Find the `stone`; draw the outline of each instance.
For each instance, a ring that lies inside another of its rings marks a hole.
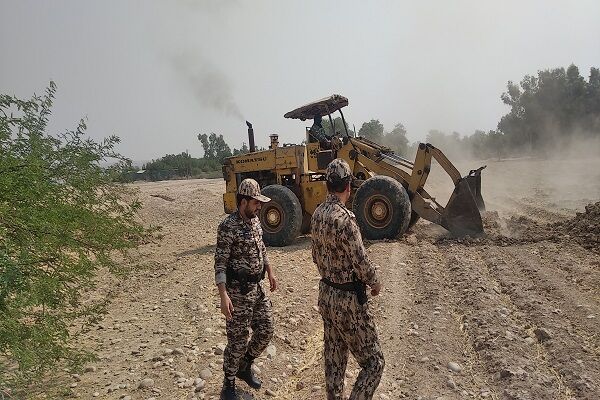
[[[150,378],[146,378],[139,382],[138,387],[138,388],[142,389],[155,387],[154,386],[154,380]]]
[[[276,346],[272,344],[268,346],[266,350],[267,357],[270,359],[274,359],[276,355]]]
[[[212,375],[212,373],[210,369],[206,368],[200,372],[199,377],[203,379],[204,380],[208,380]]]
[[[449,370],[450,370],[456,373],[460,373],[461,372],[463,368],[458,363],[454,362],[449,362],[447,366]]]
[[[535,328],[534,333],[539,342],[544,342],[550,340],[552,336],[548,330],[544,328]]]

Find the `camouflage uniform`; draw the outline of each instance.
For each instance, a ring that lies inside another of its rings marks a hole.
[[[226,283],[226,289],[234,309],[231,320],[226,321],[226,329],[228,342],[224,352],[224,360],[223,367],[225,378],[231,380],[235,379],[240,362],[246,353],[253,359],[259,356],[269,344],[274,332],[271,301],[266,295],[260,283],[247,283],[246,294],[243,285],[238,280],[227,280],[227,267],[238,273],[251,275],[262,274],[269,262],[267,256],[266,247],[262,239],[262,230],[258,216],[246,222],[237,210],[225,218],[218,228],[217,243],[215,254],[215,284]],[[243,181],[237,193],[256,193],[257,189],[259,194],[253,197],[264,202],[270,201],[267,197],[260,195],[260,190],[256,181],[249,179]],[[249,328],[252,328],[252,337],[248,343]],[[248,188],[244,187],[245,183],[253,187]]]
[[[314,125],[310,128],[310,132],[313,137],[319,142],[321,142],[329,140],[329,139],[325,133],[325,129],[321,126],[318,126]]]
[[[360,305],[355,292],[340,290],[329,285],[320,281],[318,305],[324,324],[324,350],[327,399],[342,399],[344,388],[344,379],[349,350],[362,369],[357,378],[349,400],[371,399],[380,381],[384,367],[384,360],[373,318],[367,303]],[[336,195],[329,193],[324,203],[317,208],[312,217],[312,256],[321,276],[333,283],[340,284],[351,282],[356,278],[369,286],[375,285],[378,281],[376,269],[369,259],[362,242],[362,238],[353,213],[344,206]],[[329,164],[327,171],[327,179],[343,178],[351,175],[350,168],[344,160],[336,159]]]
[[[317,116],[315,119],[313,124],[309,130],[310,134],[319,142],[324,142],[330,139],[326,135],[324,127],[322,126],[321,117]]]

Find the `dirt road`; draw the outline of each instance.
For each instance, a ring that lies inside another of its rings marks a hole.
[[[386,287],[381,296],[370,300],[375,311],[387,363],[376,397],[383,399],[600,399],[600,260],[599,251],[600,205],[575,219],[575,213],[600,200],[600,161],[561,162],[523,160],[490,163],[483,176],[483,194],[490,212],[485,215],[487,238],[455,241],[440,227],[421,221],[409,235],[396,241],[368,243],[370,256],[380,266]],[[144,206],[141,216],[145,223],[162,225],[163,240],[143,246],[135,259],[140,271],[128,278],[102,277],[97,295],[108,295],[111,301],[106,317],[79,339],[101,357],[85,372],[60,383],[72,397],[110,399],[166,399],[217,398],[221,383],[222,349],[226,340],[214,285],[213,260],[216,227],[224,215],[220,198],[225,185],[219,180],[190,180],[139,184],[139,194]],[[279,280],[280,290],[272,294],[276,320],[276,336],[270,349],[257,363],[265,388],[243,397],[261,399],[324,399],[321,359],[321,320],[315,308],[319,277],[310,255],[310,238],[302,237],[292,247],[268,249]],[[450,183],[432,176],[432,181],[442,195]],[[350,364],[347,375],[349,386],[356,375],[356,364]]]

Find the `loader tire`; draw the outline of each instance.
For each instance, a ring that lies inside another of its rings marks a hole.
[[[264,187],[262,194],[272,199],[262,206],[259,216],[263,230],[263,239],[266,245],[280,247],[285,246],[293,242],[299,235],[301,230],[303,217],[300,203],[296,195],[288,188],[281,185],[272,185]]]
[[[416,212],[412,211],[411,214],[411,216],[407,229],[408,230],[412,229],[416,223],[417,223],[420,218],[420,217]]]
[[[395,179],[385,176],[376,176],[366,180],[358,189],[354,198],[353,211],[364,237],[371,240],[391,239],[403,234],[407,230],[411,217],[411,204],[407,193],[403,186]]]

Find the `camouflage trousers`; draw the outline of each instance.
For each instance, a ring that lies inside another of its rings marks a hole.
[[[247,351],[252,358],[256,358],[265,350],[273,336],[274,330],[271,301],[265,294],[261,284],[251,284],[252,290],[245,295],[240,293],[240,288],[235,283],[226,288],[234,308],[232,319],[226,322],[226,329],[228,342],[224,352],[224,360],[223,367],[225,378],[234,380],[241,360]],[[250,328],[252,331],[252,336],[248,342]]]
[[[355,293],[334,289],[321,281],[319,295],[319,308],[324,324],[324,352],[327,399],[332,400],[343,399],[344,387],[344,380],[349,352],[351,352],[361,368],[360,372],[353,387],[349,400],[363,400],[372,399],[374,393],[380,382],[385,364],[372,315],[367,304],[359,305]]]

